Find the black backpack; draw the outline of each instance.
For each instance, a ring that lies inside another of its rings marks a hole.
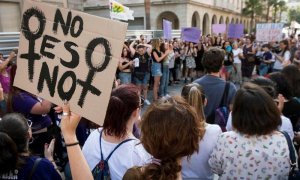
[[[109,168],[108,163],[108,161],[112,155],[115,151],[116,150],[123,144],[132,140],[135,140],[133,139],[127,139],[118,144],[112,151],[105,160],[104,160],[103,156],[101,143],[102,133],[104,131],[101,131],[100,134],[100,145],[101,159],[99,163],[98,163],[92,171],[93,176],[95,180],[111,180]]]

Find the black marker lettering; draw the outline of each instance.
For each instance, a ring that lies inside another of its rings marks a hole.
[[[74,72],[70,71],[66,71],[62,76],[58,83],[58,84],[57,88],[59,96],[62,100],[66,100],[69,101],[72,97],[76,89],[76,76]],[[67,92],[63,89],[63,85],[65,84],[65,81],[69,76],[72,80],[72,84],[70,88]]]
[[[32,81],[34,76],[34,64],[35,60],[40,60],[40,55],[34,52],[35,48],[35,40],[40,38],[42,35],[44,31],[46,22],[45,17],[43,12],[36,8],[30,8],[24,12],[21,26],[22,32],[25,37],[29,42],[28,48],[28,54],[21,54],[20,57],[28,60],[28,72],[29,80]],[[33,16],[37,18],[39,22],[39,26],[37,30],[33,31],[30,30],[29,25],[29,21],[32,16],[33,18]]]
[[[77,81],[80,86],[82,86],[82,92],[78,102],[79,107],[83,107],[86,95],[89,91],[92,95],[100,96],[101,92],[101,91],[94,86],[93,87],[92,82],[96,73],[105,70],[109,63],[111,59],[111,49],[109,41],[103,38],[98,38],[94,39],[88,44],[86,52],[86,62],[90,70],[86,79],[86,81],[78,80]],[[95,49],[98,45],[104,46],[105,52],[104,62],[95,66],[93,65],[92,60],[92,55]]]
[[[50,59],[54,59],[55,55],[53,53],[45,51],[45,48],[53,49],[55,46],[52,44],[48,42],[51,41],[55,43],[57,43],[61,41],[59,40],[54,37],[46,35],[45,34],[42,42],[40,51],[41,55],[45,56]]]
[[[69,31],[70,26],[72,17],[72,15],[71,11],[69,11],[67,17],[67,21],[65,22],[63,18],[60,10],[58,9],[57,9],[55,14],[53,26],[53,31],[56,35],[58,26],[59,22],[63,31],[64,35],[67,35]]]
[[[58,73],[59,67],[57,66],[55,66],[53,72],[52,77],[51,79],[49,68],[46,62],[43,62],[40,74],[37,88],[39,93],[41,93],[43,90],[44,85],[44,81],[46,81],[51,97],[53,97],[55,93],[55,88],[57,80]]]
[[[74,68],[78,66],[79,62],[79,55],[77,51],[71,48],[73,47],[71,46],[78,47],[77,44],[76,44],[72,42],[68,41],[64,43],[65,48],[69,51],[72,56],[72,58],[70,62],[68,62],[62,59],[59,59],[62,61],[60,61],[63,66],[70,68]]]
[[[76,37],[75,38],[79,36],[83,30],[83,19],[79,16],[75,16],[72,21],[70,33],[72,37]],[[75,29],[76,22],[79,22],[79,26],[77,31],[75,34],[75,31],[74,33]]]

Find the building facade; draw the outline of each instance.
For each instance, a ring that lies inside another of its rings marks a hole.
[[[243,17],[241,13],[245,0],[150,0],[150,29],[155,30],[162,30],[162,22],[164,18],[172,22],[173,29],[180,29],[183,27],[197,27],[201,29],[204,35],[211,33],[212,24],[221,24],[240,23],[244,24],[246,30],[249,32],[250,28],[250,17]],[[21,19],[21,14],[22,0],[0,0],[0,32],[19,31],[19,27]],[[78,9],[94,15],[109,18],[109,0],[40,0],[42,1],[56,4],[62,6],[63,1],[68,2],[68,7],[71,9]],[[129,26],[128,27],[129,30],[142,30],[146,29],[145,0],[116,0],[119,2],[127,6],[134,11],[135,20],[128,22]]]
[[[164,18],[172,22],[173,29],[179,29],[183,27],[197,27],[201,29],[204,34],[211,34],[211,24],[220,24],[241,23],[245,25],[245,29],[249,32],[250,28],[250,18],[242,16],[241,12],[244,5],[244,0],[151,0],[150,17],[151,30],[162,30],[162,22]],[[134,21],[128,21],[129,25],[128,29],[145,29],[146,25],[145,18],[145,13],[144,0],[135,0],[134,2],[129,0],[117,0],[121,3],[133,10],[135,19]],[[88,13],[109,18],[108,1],[88,0],[85,4],[84,10]]]

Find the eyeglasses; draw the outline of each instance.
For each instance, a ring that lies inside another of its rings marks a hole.
[[[140,107],[143,107],[145,99],[142,97],[140,99]]]
[[[27,123],[29,127],[30,128],[31,128],[33,123],[32,122],[32,121],[27,119]]]

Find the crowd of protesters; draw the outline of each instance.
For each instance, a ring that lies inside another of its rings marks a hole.
[[[94,124],[74,113],[67,103],[57,105],[13,86],[17,66],[16,62],[17,50],[12,51],[6,59],[0,53],[0,116],[0,179],[126,179],[152,179],[213,179],[217,176],[221,179],[288,179],[293,168],[291,153],[298,153],[300,142],[300,40],[292,36],[279,42],[256,42],[254,36],[246,36],[240,39],[230,39],[220,36],[203,36],[198,43],[184,42],[177,37],[172,40],[152,39],[148,43],[142,34],[138,39],[125,41],[116,74],[116,79],[110,98],[106,115],[102,127]],[[168,93],[168,87],[178,83],[182,88],[181,94],[172,97]],[[289,147],[289,140],[293,141],[293,147]],[[149,91],[153,93],[152,99],[148,95]]]

